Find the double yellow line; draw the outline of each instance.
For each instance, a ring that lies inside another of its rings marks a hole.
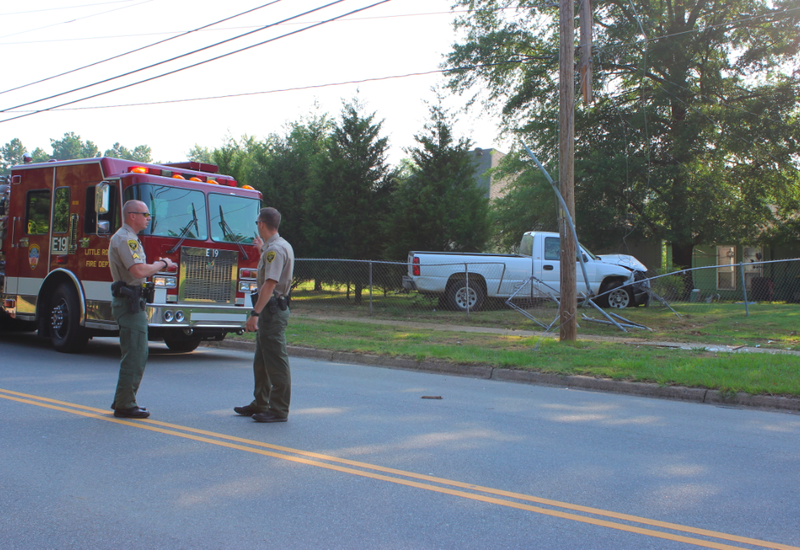
[[[297,463],[473,500],[593,525],[702,547],[727,550],[752,547],[785,550],[800,550],[797,547],[624,514],[455,481],[276,445],[154,420],[132,420],[116,418],[106,410],[81,405],[13,391],[0,388],[0,398],[173,436]],[[733,546],[720,541],[743,544],[749,546]],[[705,537],[701,539],[686,535]],[[539,507],[526,503],[537,503]]]

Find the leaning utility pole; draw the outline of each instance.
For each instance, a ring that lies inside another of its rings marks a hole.
[[[569,214],[574,220],[574,40],[574,0],[560,0],[560,74],[559,85],[560,107],[559,156],[559,175],[560,191]],[[560,341],[575,341],[577,337],[576,244],[568,226],[567,217],[562,212],[559,217],[560,249]]]

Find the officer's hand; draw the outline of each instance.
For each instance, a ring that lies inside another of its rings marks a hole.
[[[247,332],[253,332],[257,331],[257,329],[258,317],[252,316],[250,316],[247,321],[246,326],[245,328]]]
[[[167,265],[166,269],[168,269],[176,265],[175,264],[170,258],[160,258],[159,261],[163,261],[167,263]]]
[[[260,236],[257,236],[254,238],[253,245],[260,251],[264,243]]]

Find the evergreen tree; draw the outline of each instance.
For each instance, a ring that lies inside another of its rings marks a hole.
[[[267,141],[265,150],[257,159],[253,174],[253,185],[262,192],[264,205],[276,207],[282,214],[280,233],[292,244],[297,257],[313,257],[314,246],[307,240],[308,235],[305,229],[308,212],[305,203],[310,185],[321,159],[327,155],[333,122],[326,114],[312,116],[300,121],[291,123],[285,136],[272,135]]]
[[[363,115],[361,105],[356,101],[344,105],[340,121],[335,125],[328,149],[328,154],[320,158],[306,196],[306,238],[311,247],[310,254],[323,258],[379,259],[385,247],[384,223],[389,209],[389,199],[393,186],[394,173],[387,163],[388,138],[380,136],[381,122],[374,122],[375,114]],[[366,283],[366,277],[355,277],[355,302],[360,303],[361,291]]]
[[[481,251],[489,235],[488,202],[476,181],[476,165],[470,150],[471,142],[464,138],[455,141],[452,131],[453,119],[444,109],[440,104],[430,107],[430,119],[423,132],[414,137],[419,146],[408,149],[411,159],[408,177],[402,179],[392,198],[392,212],[389,218],[387,234],[390,238],[386,253],[391,259],[405,260],[409,250],[455,251]]]
[[[51,159],[60,160],[67,160],[98,157],[100,156],[100,152],[97,146],[92,142],[87,140],[86,142],[82,141],[80,137],[73,132],[66,132],[61,140],[52,139],[50,140],[53,151]]]
[[[128,149],[117,142],[109,149],[104,152],[104,156],[129,160],[146,163],[152,162],[151,149],[148,145],[140,145],[131,150]]]

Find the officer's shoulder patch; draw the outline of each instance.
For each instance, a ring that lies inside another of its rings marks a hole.
[[[129,247],[132,251],[136,251],[138,249],[139,245],[139,241],[137,240],[128,240],[127,243]]]
[[[274,251],[269,251],[268,253],[267,251],[266,259],[268,263],[270,263],[274,260],[276,256],[276,252]]]

